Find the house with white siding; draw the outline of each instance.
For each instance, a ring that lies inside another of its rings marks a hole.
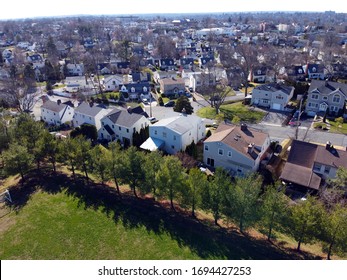
[[[110,141],[115,141],[119,140],[123,144],[127,146],[133,144],[133,135],[136,131],[139,133],[141,129],[147,127],[150,123],[144,114],[140,114],[134,111],[130,107],[129,109],[119,108],[115,108],[101,119],[101,128],[98,133],[99,139],[104,139]]]
[[[50,125],[59,125],[63,124],[67,122],[71,122],[73,118],[74,114],[74,108],[67,104],[61,103],[60,99],[56,102],[50,100],[46,100],[43,104],[40,109],[41,109],[41,120]]]
[[[101,128],[101,119],[105,116],[112,111],[112,109],[104,107],[103,105],[97,105],[92,103],[82,102],[75,110],[74,116],[72,121],[73,127],[77,127],[83,124],[88,124],[93,125],[97,128],[98,133]]]
[[[271,83],[258,86],[253,89],[252,94],[251,104],[258,106],[267,107],[271,109],[283,111],[293,96],[295,88],[292,86],[286,86],[282,84],[274,83]]]
[[[175,154],[181,151],[185,151],[186,147],[193,142],[197,143],[205,137],[205,126],[202,119],[196,116],[192,115],[183,114],[179,114],[176,116],[172,117],[161,120],[149,126],[149,137],[141,146],[142,149],[153,151],[159,149],[169,154]]]

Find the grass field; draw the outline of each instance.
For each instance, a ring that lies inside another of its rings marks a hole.
[[[235,103],[223,105],[220,108],[220,112],[222,113],[231,121],[232,117],[237,116],[242,121],[254,123],[260,122],[263,117],[264,117],[265,113],[253,110],[252,110],[247,106],[243,105],[242,102],[237,102]],[[205,107],[198,110],[197,115],[202,118],[215,119],[216,115],[215,108],[209,107]]]
[[[93,183],[85,185],[81,178],[75,183],[67,174],[60,173],[31,177],[24,185],[20,184],[10,188],[15,210],[8,214],[0,213],[0,259],[125,259],[129,260],[138,259],[246,259],[314,259],[318,256],[307,252],[301,254],[292,249],[291,243],[287,248],[267,242],[262,235],[244,235],[234,228],[217,227],[213,225],[213,220],[200,213],[197,220],[191,217],[189,211],[184,211],[177,207],[177,212],[171,210],[169,204],[165,202],[160,203],[148,198],[135,198],[124,189],[121,198],[116,193],[114,188]]]

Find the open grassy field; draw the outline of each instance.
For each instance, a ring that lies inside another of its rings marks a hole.
[[[225,115],[225,117],[231,120],[234,116],[236,116],[242,121],[254,123],[260,122],[263,117],[264,117],[265,113],[251,109],[247,106],[243,105],[242,102],[237,102],[235,103],[223,105],[220,108],[220,112]],[[197,115],[202,118],[215,119],[216,115],[215,108],[209,107],[202,107],[197,113]]]
[[[14,201],[13,211],[9,213],[0,213],[0,259],[150,259],[290,259],[316,259],[317,255],[306,252],[299,253],[290,245],[286,248],[266,241],[262,235],[248,235],[242,234],[234,227],[222,227],[214,226],[212,220],[202,213],[198,213],[198,219],[191,218],[189,211],[185,211],[177,207],[177,212],[171,210],[168,203],[155,201],[150,198],[135,198],[124,189],[120,199],[114,188],[93,183],[85,184],[81,177],[76,183],[67,175],[62,173],[29,178],[24,185],[18,184],[11,188],[11,194]]]

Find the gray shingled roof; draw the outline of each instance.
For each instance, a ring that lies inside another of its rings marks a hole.
[[[50,100],[47,100],[41,107],[41,108],[46,109],[51,111],[56,112],[58,113],[64,109],[67,105],[62,103],[58,105],[58,103]]]
[[[137,121],[143,117],[144,116],[139,114],[133,113],[129,113],[128,110],[123,109],[119,108],[116,108],[110,112],[106,117],[108,118],[114,123],[120,126],[126,127],[130,127],[134,125]]]
[[[90,104],[86,102],[82,102],[76,109],[75,107],[75,112],[78,113],[79,113],[93,117],[95,117],[98,113],[104,109],[105,109],[105,107],[101,105],[95,105],[95,104],[91,106]]]
[[[280,90],[281,91],[288,95],[290,94],[293,88],[294,87],[289,86],[281,85],[283,84],[273,83],[268,83],[270,84],[266,84],[258,86],[254,89],[264,90],[263,91],[275,92]]]
[[[347,84],[340,83],[336,82],[328,81],[312,80],[311,84],[309,88],[308,92],[311,92],[315,90],[318,90],[319,93],[324,94],[329,94],[334,91],[338,89],[347,97]]]

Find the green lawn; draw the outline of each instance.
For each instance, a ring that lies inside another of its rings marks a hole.
[[[38,192],[32,196],[28,204],[16,215],[13,211],[7,219],[15,223],[3,233],[0,233],[0,259],[7,259],[196,259],[200,258],[187,246],[180,245],[178,241],[173,239],[168,233],[164,231],[158,234],[142,225],[125,224],[120,220],[114,221],[114,212],[107,215],[102,207],[96,209],[88,207],[73,196],[69,196],[64,192],[53,194]]]
[[[339,123],[335,121],[329,120],[330,126],[330,132],[336,133],[340,133],[347,134],[347,123],[343,123],[342,125]]]
[[[39,177],[29,177],[23,186],[19,183],[13,182],[11,193],[16,211],[4,215],[4,209],[0,209],[0,259],[150,259],[237,259],[300,259],[304,257],[273,245],[264,240],[241,234],[235,230],[216,227],[210,219],[206,219],[204,215],[198,220],[191,217],[190,212],[174,211],[165,203],[159,203],[151,199],[137,198],[123,191],[121,200],[113,188],[93,183],[85,185],[80,177],[76,183],[64,173],[49,174]],[[303,258],[312,258],[310,253]]]
[[[241,101],[236,103],[229,104],[223,105],[221,106],[220,111],[222,113],[230,120],[235,116],[237,116],[242,121],[244,121],[254,123],[260,122],[263,117],[264,117],[265,113],[253,110],[250,109],[250,107],[243,105]],[[203,118],[214,119],[216,118],[216,115],[215,108],[209,107],[205,107],[198,110],[197,115]]]

